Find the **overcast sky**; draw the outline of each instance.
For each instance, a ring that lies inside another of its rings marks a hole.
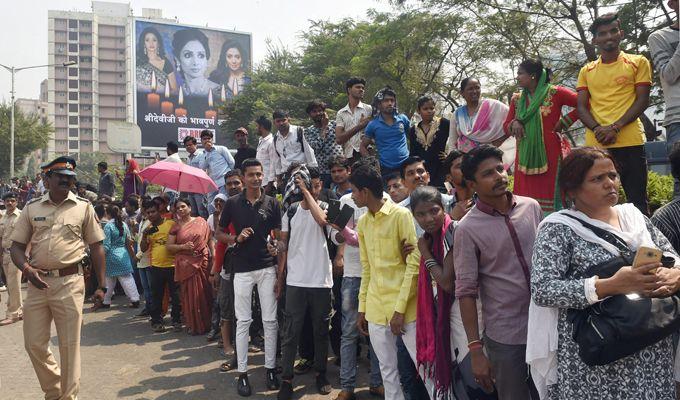
[[[167,0],[163,1],[143,0],[131,0],[130,4],[135,15],[141,16],[142,8],[161,8],[165,18],[178,17],[180,23],[249,32],[253,33],[253,57],[256,64],[262,59],[266,50],[265,39],[270,38],[283,43],[293,48],[299,44],[299,34],[309,27],[309,20],[327,20],[336,21],[347,17],[364,19],[370,8],[388,12],[391,8],[386,0],[347,0],[322,2],[307,0],[246,0],[242,1],[224,0]],[[47,15],[49,9],[82,11],[91,12],[90,0],[62,0],[55,2],[44,0],[7,0],[0,16],[0,64],[18,67],[47,64]],[[16,72],[15,86],[18,98],[38,98],[40,81],[47,77],[47,68]],[[0,100],[10,101],[10,73],[0,68]]]

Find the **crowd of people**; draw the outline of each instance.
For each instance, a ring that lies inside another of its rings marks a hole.
[[[617,14],[604,14],[589,28],[601,56],[581,69],[576,90],[550,84],[551,72],[541,61],[526,59],[516,71],[520,92],[507,104],[483,97],[479,78],[464,78],[459,87],[466,104],[455,111],[451,120],[438,116],[436,99],[426,95],[417,100],[417,119],[398,113],[396,92],[388,87],[379,90],[370,105],[363,102],[366,81],[355,76],[345,83],[349,103],[331,120],[322,101],[314,99],[306,108],[311,124],[306,127],[292,125],[285,109],[257,118],[258,145],[250,147],[247,128],[236,129],[237,152],[215,144],[210,130],[182,141],[188,156],[182,160],[178,143],[168,142],[166,162],[182,162],[206,171],[218,189],[206,194],[165,191],[152,198],[135,159],[127,160],[125,175],[114,178],[105,162],[98,166],[101,178],[96,192],[75,183],[75,161],[63,157],[43,166],[45,192],[32,195],[20,185],[3,193],[6,211],[0,223],[9,301],[4,325],[24,319],[26,346],[47,398],[74,399],[78,392],[79,347],[63,345],[60,388],[44,331],[45,316],[34,316],[45,305],[37,291],[48,287],[44,280],[74,265],[85,270],[85,294],[92,295],[94,312],[111,308],[113,294],[124,293],[140,318],[148,318],[153,332],[165,332],[168,312],[172,330],[219,341],[224,358],[220,372],[237,371],[237,394],[250,397],[249,350],[263,350],[266,390],[278,390],[278,400],[292,399],[295,376],[313,370],[317,392],[327,395],[339,383],[338,400],[354,400],[361,347],[368,349],[370,364],[369,393],[388,399],[675,399],[680,367],[670,332],[656,333],[653,340],[634,340],[591,318],[585,326],[575,324],[579,314],[629,296],[655,301],[674,298],[680,289],[680,200],[674,200],[650,216],[646,192],[647,172],[640,115],[648,106],[652,66],[644,56],[625,53],[618,48],[623,34]],[[652,54],[664,88],[669,156],[674,178],[680,178],[680,145],[673,146],[680,121],[675,121],[680,57],[666,45],[677,46],[677,24],[650,36]],[[589,329],[601,338],[595,347],[617,340],[621,354],[601,362],[591,362],[578,334]],[[586,146],[572,149],[562,133],[578,119],[586,126]],[[58,245],[81,241],[68,260],[41,253]],[[657,249],[665,258],[637,263],[627,256],[643,248]],[[624,257],[610,275],[593,275],[593,267]],[[326,375],[330,347],[340,367],[339,378]],[[510,138],[517,141],[513,165],[499,147]],[[22,310],[19,269],[30,282],[26,303]],[[680,329],[680,310],[669,317],[674,331]],[[115,185],[124,185],[123,198],[115,198]],[[619,204],[620,185],[630,203]],[[62,347],[61,320],[55,315]],[[70,222],[78,209],[81,223]],[[677,13],[678,0],[667,2]]]

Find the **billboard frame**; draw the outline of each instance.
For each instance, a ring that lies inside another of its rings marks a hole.
[[[137,75],[135,71],[137,66],[136,43],[137,38],[136,23],[138,21],[187,28],[191,28],[243,35],[248,36],[249,50],[249,60],[252,74],[253,62],[253,46],[252,33],[241,31],[186,24],[171,20],[139,17],[131,17],[130,20],[129,32],[131,32],[129,43],[131,56],[130,59],[131,63],[130,70],[131,79],[132,109],[132,123],[138,126],[137,117]],[[153,152],[164,151],[165,147],[142,146],[141,147],[142,152],[148,151]],[[216,119],[216,129],[219,129],[219,119]],[[215,139],[217,138],[217,134],[215,134]],[[143,136],[143,132],[140,134]]]

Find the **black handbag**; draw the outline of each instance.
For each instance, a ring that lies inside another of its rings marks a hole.
[[[572,325],[572,337],[579,347],[579,356],[589,366],[608,364],[632,354],[658,342],[680,329],[680,297],[675,294],[664,298],[648,298],[624,295],[611,296],[584,309],[568,309],[567,319]],[[634,254],[623,240],[614,234],[572,216],[568,215],[592,231],[599,237],[617,247],[621,252],[620,256],[587,268],[579,278],[588,278],[596,275],[600,278],[610,278],[622,267],[632,265]],[[663,262],[666,266],[668,262],[666,258]]]

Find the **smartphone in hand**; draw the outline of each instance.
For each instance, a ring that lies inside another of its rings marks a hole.
[[[649,247],[641,246],[638,250],[634,259],[633,264],[633,268],[636,268],[642,265],[661,262],[663,254],[661,250],[654,248]],[[651,273],[655,273],[655,270],[652,270]]]

